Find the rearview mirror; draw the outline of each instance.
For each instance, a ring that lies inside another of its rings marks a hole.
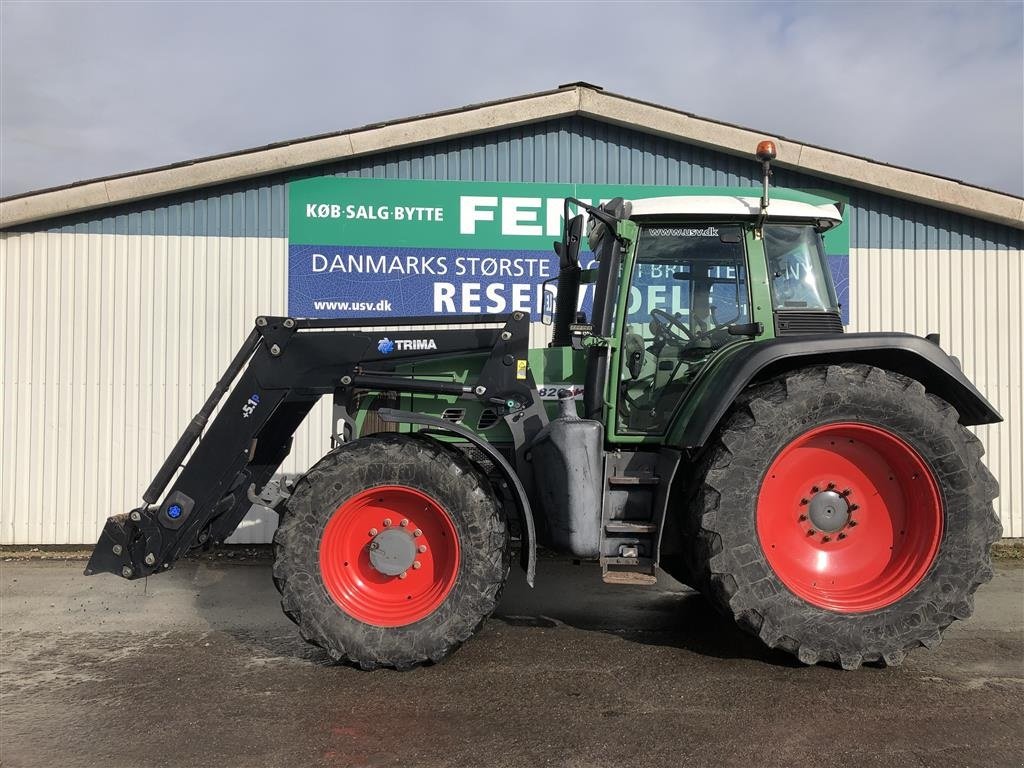
[[[541,306],[540,320],[543,325],[553,325],[557,291],[556,286],[557,277],[552,277],[542,283]],[[561,244],[556,242],[555,245],[560,246]]]

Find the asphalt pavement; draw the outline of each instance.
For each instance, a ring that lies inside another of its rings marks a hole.
[[[1019,560],[998,562],[994,581],[979,591],[975,617],[950,629],[938,649],[916,651],[899,669],[802,667],[786,655],[769,651],[716,615],[699,596],[666,579],[653,588],[603,585],[596,566],[542,558],[535,590],[529,590],[516,570],[496,615],[459,652],[440,665],[408,672],[365,672],[331,664],[325,653],[304,643],[280,611],[266,558],[240,562],[238,556],[186,561],[167,574],[134,583],[110,576],[83,577],[81,560],[0,562],[0,764],[5,767],[294,766],[579,766],[915,766],[995,768],[1024,765],[1024,568]]]

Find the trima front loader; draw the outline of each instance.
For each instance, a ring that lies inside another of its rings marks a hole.
[[[574,557],[599,561],[605,582],[652,585],[658,567],[695,588],[769,646],[787,650],[809,665],[823,660],[854,669],[864,661],[896,664],[917,645],[934,646],[949,623],[970,616],[975,588],[991,577],[989,550],[1001,531],[991,504],[999,487],[982,462],[982,445],[966,427],[1001,419],[934,339],[894,333],[844,334],[821,234],[842,221],[839,206],[768,199],[768,175],[775,148],[767,141],[757,148],[766,175],[762,197],[694,196],[577,206],[581,214],[566,220],[549,348],[529,350],[530,317],[524,313],[444,318],[455,329],[421,330],[437,318],[341,321],[262,316],[144,494],[144,506],[108,520],[85,573],[111,572],[132,580],[167,570],[182,554],[227,538],[255,501],[279,511],[274,574],[285,611],[308,640],[363,668],[412,666],[442,659],[469,638],[495,608],[509,571],[513,536],[532,585],[537,544]],[[335,446],[294,485],[272,481],[301,422],[323,395],[334,397]],[[579,267],[585,213],[596,270]],[[582,283],[594,283],[590,316],[577,312]],[[565,384],[554,404],[536,382]]]

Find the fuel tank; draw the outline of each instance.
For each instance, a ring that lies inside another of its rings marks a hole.
[[[563,389],[559,394],[559,415],[540,431],[529,449],[529,457],[533,467],[536,502],[543,515],[549,545],[557,551],[583,558],[596,558],[600,551],[603,450],[603,425],[597,421],[579,418],[572,392]]]

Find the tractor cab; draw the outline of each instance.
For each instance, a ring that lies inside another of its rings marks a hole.
[[[757,199],[726,197],[682,197],[639,201],[632,206],[631,221],[637,225],[636,243],[628,271],[628,294],[624,294],[622,325],[612,323],[621,345],[617,369],[617,434],[659,434],[665,431],[674,412],[695,378],[724,347],[752,339],[770,338],[778,333],[780,324],[788,329],[797,312],[804,318],[804,332],[842,332],[838,303],[823,249],[821,231],[841,221],[838,209],[788,201],[775,201],[781,215],[772,215],[759,230]]]
[[[584,327],[588,335],[577,342],[590,348],[587,379],[593,379],[586,409],[590,419],[602,412],[610,441],[665,435],[690,390],[705,369],[740,344],[788,335],[843,333],[840,310],[821,235],[843,221],[837,204],[776,200],[766,205],[763,198],[725,195],[667,197],[627,202],[614,199],[599,207],[583,206],[588,220],[588,240],[598,264],[592,322]],[[556,313],[554,339],[570,338],[559,326],[570,318]],[[572,257],[572,237],[568,234],[558,253]],[[574,294],[579,287],[561,282],[558,290]],[[567,232],[579,227],[569,220]]]

